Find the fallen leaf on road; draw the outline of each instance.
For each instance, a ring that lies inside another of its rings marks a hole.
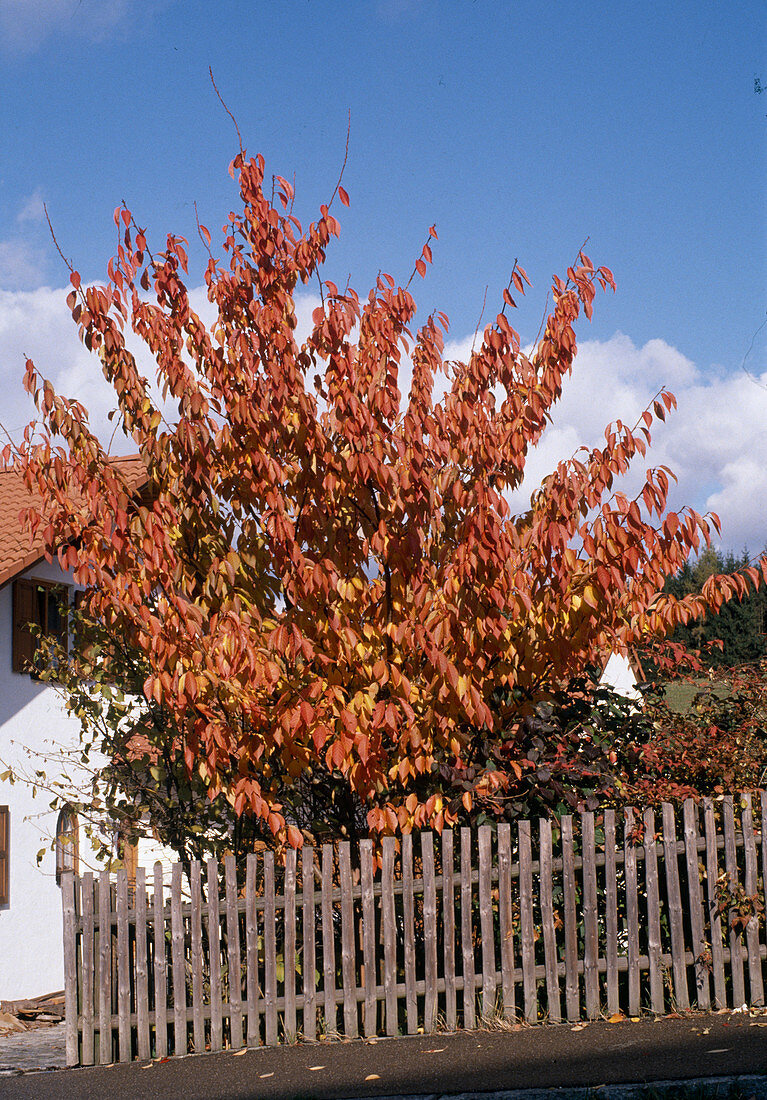
[[[248,1048],[243,1048],[239,1050],[234,1052],[233,1051],[233,1056],[241,1056],[247,1053],[248,1052]]]
[[[707,1053],[714,1054],[722,1053],[727,1052],[734,1048],[718,1048],[707,1051]]]
[[[154,1063],[150,1063],[141,1067],[143,1069],[147,1069],[152,1068],[152,1067]]]
[[[588,1026],[587,1023],[581,1023],[574,1025],[570,1030],[574,1032],[582,1030]]]
[[[426,1054],[431,1054],[443,1052],[447,1049],[445,1048],[436,1048],[432,1049],[428,1049],[420,1052]]]
[[[608,1022],[612,1023],[616,1023],[621,1022],[625,1020],[624,1014],[620,1012],[617,1012],[610,1016]]]
[[[640,1017],[631,1017],[630,1020],[632,1022],[640,1022]]]
[[[314,1066],[310,1066],[309,1069],[311,1071],[315,1071],[322,1070],[326,1067],[323,1065],[316,1065]]]
[[[274,1076],[274,1071],[262,1074],[259,1075],[261,1080],[262,1079],[269,1078],[269,1077]]]
[[[366,1082],[367,1081],[376,1080],[380,1079],[380,1075],[373,1073],[372,1073],[365,1077]]]
[[[753,1020],[750,1022],[750,1026],[754,1026],[767,1027],[767,1022]]]

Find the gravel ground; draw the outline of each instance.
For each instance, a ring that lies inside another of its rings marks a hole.
[[[65,1047],[65,1026],[63,1022],[54,1026],[36,1028],[7,1036],[0,1037],[0,1077],[9,1076],[25,1071],[59,1068],[66,1066]]]

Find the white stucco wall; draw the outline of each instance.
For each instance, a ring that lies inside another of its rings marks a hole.
[[[0,906],[0,1001],[37,996],[63,988],[62,916],[61,893],[55,878],[55,854],[51,849],[58,813],[49,809],[51,794],[41,789],[34,798],[29,783],[1,781],[0,804],[10,807],[9,903]],[[71,750],[79,744],[79,721],[68,717],[55,688],[12,671],[12,614],[13,582],[0,589],[0,775],[7,767],[28,775],[47,761],[48,776],[56,775],[61,750]],[[168,865],[174,855],[150,838],[139,842],[139,863],[147,867],[147,877],[151,882],[152,866],[157,859]],[[20,576],[34,579],[66,583],[71,580],[57,565],[41,562]],[[80,871],[100,869],[81,826],[79,839]],[[43,847],[45,852],[38,866],[37,855]]]

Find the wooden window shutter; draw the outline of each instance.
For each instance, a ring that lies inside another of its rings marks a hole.
[[[12,668],[14,672],[26,672],[32,664],[36,647],[36,639],[29,631],[29,624],[39,624],[38,603],[36,597],[36,584],[31,581],[18,579],[14,581],[13,592]]]
[[[8,904],[9,899],[9,807],[0,805],[0,905]]]

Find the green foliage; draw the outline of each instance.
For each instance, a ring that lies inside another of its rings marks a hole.
[[[704,618],[676,628],[672,636],[673,641],[678,642],[690,649],[701,651],[701,659],[705,665],[717,668],[734,666],[759,659],[767,653],[765,638],[765,623],[767,619],[767,594],[763,586],[757,591],[751,587],[751,594],[742,600],[732,599],[723,605],[718,613],[709,611]],[[678,598],[692,594],[699,594],[709,577],[744,570],[750,563],[751,559],[747,549],[738,557],[730,551],[725,555],[710,546],[692,564],[688,562],[675,576],[667,581],[664,591]]]

